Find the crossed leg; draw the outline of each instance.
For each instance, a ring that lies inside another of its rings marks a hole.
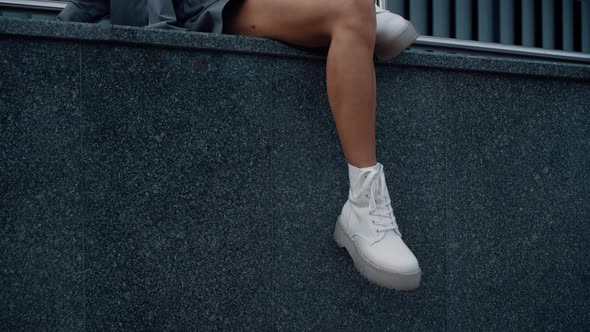
[[[289,43],[306,47],[329,47],[326,74],[327,90],[329,101],[341,144],[348,163],[359,168],[376,165],[375,127],[376,91],[375,72],[373,58],[375,43],[375,9],[373,0],[297,0],[244,0],[240,2],[230,3],[224,22],[224,33],[272,38]]]

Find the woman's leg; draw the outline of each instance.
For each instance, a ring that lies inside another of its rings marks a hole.
[[[241,3],[230,4],[226,17],[224,32],[233,34],[266,37],[306,47],[329,47],[326,76],[328,97],[343,150],[348,163],[360,168],[376,165],[375,128],[376,96],[375,72],[373,58],[375,39],[375,9],[373,0],[245,0]]]
[[[403,241],[392,210],[384,176],[383,165],[376,162],[375,136],[375,119],[376,89],[373,59],[375,39],[375,8],[372,0],[246,0],[231,17],[226,32],[247,35],[267,37],[303,46],[329,46],[327,65],[327,81],[328,95],[339,136],[349,167],[349,177],[351,181],[349,196],[337,220],[334,232],[334,238],[340,247],[345,247],[351,255],[360,273],[373,282],[388,288],[409,290],[419,287],[422,273],[416,258]]]

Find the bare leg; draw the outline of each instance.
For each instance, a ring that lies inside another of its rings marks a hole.
[[[306,47],[329,47],[326,76],[328,97],[345,157],[350,164],[360,168],[376,165],[375,128],[376,88],[373,58],[375,39],[375,9],[373,0],[247,0],[242,4],[228,11],[228,18],[225,24],[224,32],[233,34],[266,37]]]

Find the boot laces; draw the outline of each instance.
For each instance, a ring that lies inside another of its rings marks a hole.
[[[369,185],[370,187],[369,203],[370,215],[380,217],[373,221],[374,224],[381,226],[377,231],[380,232],[384,232],[389,230],[398,229],[395,215],[393,214],[393,210],[391,206],[391,200],[388,194],[385,179],[384,173],[381,169],[379,172],[371,170],[368,173],[365,181],[359,181],[360,184],[362,182],[361,190],[357,192],[364,193]]]

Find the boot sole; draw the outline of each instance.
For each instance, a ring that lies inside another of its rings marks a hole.
[[[381,46],[377,48],[375,52],[375,56],[379,62],[384,62],[398,56],[420,36],[411,22],[407,20],[407,24],[406,26],[399,35],[395,37],[392,41],[385,46]]]
[[[419,271],[415,273],[407,274],[389,271],[383,269],[369,261],[362,255],[354,242],[346,233],[342,227],[339,215],[334,232],[334,238],[338,246],[346,249],[353,260],[355,268],[360,272],[360,274],[368,280],[380,286],[391,289],[402,290],[414,290],[420,286],[422,271]]]

